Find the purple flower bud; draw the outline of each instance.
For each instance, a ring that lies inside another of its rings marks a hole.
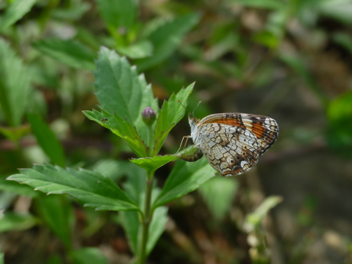
[[[149,107],[147,107],[143,110],[142,114],[143,120],[145,124],[150,126],[151,125],[153,124],[156,118],[156,115],[153,109]]]

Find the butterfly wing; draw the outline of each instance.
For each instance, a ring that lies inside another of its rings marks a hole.
[[[278,134],[278,126],[275,120],[268,117],[245,114],[230,113],[226,114],[218,114],[207,116],[198,123],[200,136],[197,143],[212,167],[224,176],[232,176],[240,174],[249,170],[257,163],[259,156],[267,150],[275,141]]]
[[[269,117],[257,115],[245,114],[240,114],[242,122],[246,129],[250,131],[255,135],[260,146],[259,149],[260,153],[262,154],[272,146],[276,140],[279,133],[279,128],[277,123],[275,119]]]

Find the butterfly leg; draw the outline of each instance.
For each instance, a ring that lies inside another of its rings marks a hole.
[[[188,138],[190,138],[190,136],[184,136],[181,141],[181,143],[179,148],[176,153],[178,153],[179,152],[181,148],[183,149],[184,149],[185,148],[188,141]],[[184,143],[183,148],[182,147],[182,145],[185,138],[186,138],[185,145]]]

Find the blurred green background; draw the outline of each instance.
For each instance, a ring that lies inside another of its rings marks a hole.
[[[126,238],[115,213],[93,211],[82,207],[74,200],[67,201],[58,215],[68,215],[69,223],[60,227],[42,208],[60,208],[55,203],[43,205],[38,192],[5,180],[19,168],[31,167],[33,163],[50,162],[75,168],[82,167],[99,171],[116,179],[129,172],[130,165],[127,160],[134,155],[125,143],[105,129],[85,118],[81,111],[96,108],[98,103],[94,93],[94,61],[101,46],[105,46],[124,56],[144,74],[160,104],[173,93],[195,81],[196,85],[188,107],[192,110],[202,101],[195,114],[198,119],[213,113],[238,112],[265,115],[275,118],[280,126],[278,141],[260,160],[256,168],[241,176],[230,178],[216,177],[203,185],[199,190],[183,197],[169,205],[169,219],[164,233],[149,258],[149,263],[352,263],[352,18],[352,0],[195,0],[191,1],[139,0],[2,0],[0,4],[0,189],[0,208],[8,212],[0,221],[0,244],[6,263],[71,263],[65,257],[65,246],[72,243],[75,248],[97,247],[111,263],[129,263],[131,255]],[[248,228],[248,216],[270,195],[280,195],[283,199],[264,220],[258,229]],[[183,137],[191,132],[185,117],[168,136],[161,154],[175,153]],[[47,148],[37,144],[36,137],[47,128],[46,123],[59,141],[48,143]],[[174,164],[169,164],[156,172],[158,185],[162,185]],[[70,235],[72,242],[65,240]]]

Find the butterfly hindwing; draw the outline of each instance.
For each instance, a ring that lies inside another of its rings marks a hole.
[[[224,176],[231,176],[240,174],[249,170],[256,164],[260,155],[266,151],[276,140],[278,133],[278,125],[274,119],[267,117],[255,115],[234,113],[226,113],[222,114],[216,114],[210,115],[197,122],[198,136],[196,144],[198,145],[212,167]]]
[[[210,164],[216,170],[223,176],[231,176],[240,174],[250,169],[257,161],[260,154],[253,145],[256,140],[255,136],[250,133],[244,134],[244,128],[237,127],[226,125],[221,125],[214,123],[206,124],[201,127],[201,131],[202,135],[200,143],[200,148]],[[207,132],[214,129],[219,129],[217,133]]]

